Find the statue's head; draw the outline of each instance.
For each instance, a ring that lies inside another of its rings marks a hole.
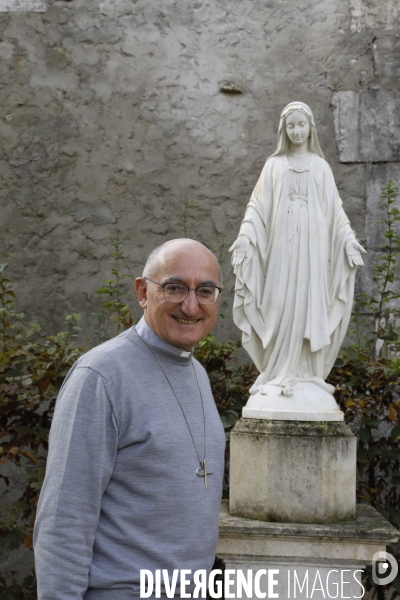
[[[291,142],[287,133],[287,118],[295,113],[301,113],[305,115],[309,125],[308,146],[308,150],[324,158],[322,151],[320,147],[317,135],[313,114],[308,105],[302,102],[292,102],[284,108],[281,114],[278,132],[278,142],[276,150],[272,156],[276,156],[288,152]]]

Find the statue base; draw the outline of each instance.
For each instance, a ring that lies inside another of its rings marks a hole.
[[[242,416],[247,419],[256,419],[302,421],[343,421],[344,417],[343,412],[339,409],[334,396],[314,383],[305,381],[306,382],[299,382],[293,385],[293,395],[290,397],[283,395],[283,388],[278,386],[266,384],[262,387],[265,393],[257,392],[251,396],[242,411]]]
[[[386,551],[386,545],[397,541],[400,533],[369,505],[357,505],[357,512],[355,521],[326,525],[293,524],[257,521],[232,516],[228,511],[227,503],[223,501],[221,509],[217,554],[224,562],[231,575],[230,597],[256,600],[261,597],[287,599],[291,598],[321,600],[329,598],[362,598],[363,592],[360,583],[363,569],[374,561],[375,553]],[[237,584],[239,577],[242,582],[244,577],[255,580],[258,575],[260,593],[255,591],[255,584],[248,595]],[[225,593],[229,586],[225,583]]]
[[[242,418],[235,424],[230,437],[230,514],[242,517],[266,521],[294,523],[331,523],[354,519],[356,504],[356,438],[347,424],[336,422],[328,423],[322,422],[268,421]]]

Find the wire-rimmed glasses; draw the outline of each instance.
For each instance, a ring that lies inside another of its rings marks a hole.
[[[194,290],[199,303],[205,305],[211,305],[215,304],[223,288],[212,285],[202,285],[195,288],[190,288],[185,284],[177,282],[170,282],[162,283],[156,282],[144,276],[146,280],[161,286],[163,290],[164,297],[168,302],[177,303],[183,302],[187,297],[190,290]]]

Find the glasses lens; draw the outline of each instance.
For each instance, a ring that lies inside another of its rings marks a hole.
[[[197,298],[200,304],[214,304],[218,298],[219,293],[219,289],[215,287],[211,286],[207,286],[197,288]]]
[[[188,292],[188,288],[183,285],[171,283],[164,286],[164,295],[167,300],[173,302],[180,302],[184,300]]]

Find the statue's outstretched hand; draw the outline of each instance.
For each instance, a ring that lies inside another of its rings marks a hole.
[[[350,267],[357,266],[361,266],[365,264],[362,259],[361,254],[362,253],[366,254],[368,252],[354,239],[351,240],[346,243],[346,252]]]
[[[232,246],[229,248],[229,252],[233,252],[232,259],[232,266],[238,265],[248,256],[250,249],[250,241],[247,236],[241,235],[243,236],[239,236]]]

